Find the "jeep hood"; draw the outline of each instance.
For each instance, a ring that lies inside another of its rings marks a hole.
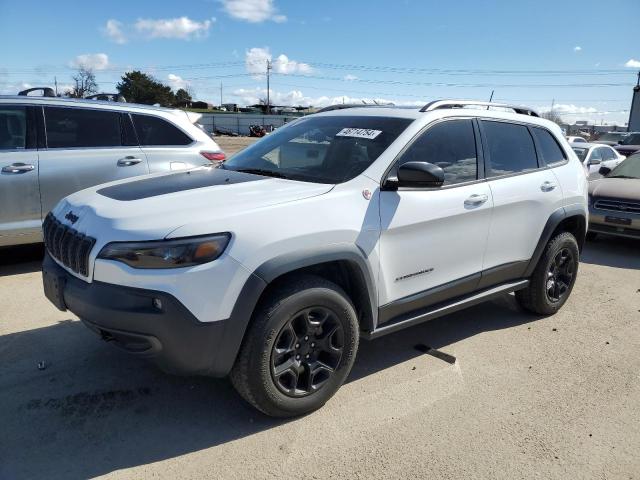
[[[603,197],[617,199],[640,201],[640,179],[614,178],[603,178],[590,182],[589,187],[589,194],[595,197]]]
[[[201,223],[210,224],[210,232],[225,231],[225,218],[235,217],[247,212],[324,194],[332,189],[334,185],[303,182],[262,176],[209,167],[168,174],[153,175],[101,185],[78,192],[62,200],[52,212],[60,221],[71,224],[69,218],[74,219],[73,227],[79,231],[97,237],[103,236],[125,240],[164,238],[183,225]]]

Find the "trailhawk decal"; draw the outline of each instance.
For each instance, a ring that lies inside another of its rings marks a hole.
[[[350,137],[368,139],[373,140],[383,132],[379,130],[360,128],[344,128],[336,134],[336,137]]]
[[[97,193],[114,200],[123,201],[133,201],[182,191],[219,185],[228,185],[253,181],[266,180],[267,177],[217,168],[206,167],[205,168],[127,182],[98,190]]]

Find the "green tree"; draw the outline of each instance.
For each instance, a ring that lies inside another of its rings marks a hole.
[[[84,67],[80,67],[76,75],[72,76],[75,86],[65,92],[66,96],[74,98],[83,98],[87,96],[98,92],[98,87],[96,82],[95,75],[92,70]]]
[[[181,107],[188,106],[192,101],[192,97],[190,93],[186,90],[182,88],[181,88],[179,89],[178,89],[175,95],[175,105]]]
[[[139,71],[126,72],[116,87],[119,93],[125,97],[129,102],[153,105],[154,104],[159,104],[163,106],[171,106],[175,104],[175,96],[170,87],[158,81],[151,76]]]

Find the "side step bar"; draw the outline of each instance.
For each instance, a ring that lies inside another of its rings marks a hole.
[[[442,303],[430,309],[424,309],[407,318],[404,314],[400,320],[390,322],[382,325],[371,332],[362,332],[361,335],[364,339],[373,339],[443,316],[489,300],[511,292],[525,288],[529,285],[529,280],[520,280],[502,284],[470,295],[458,298],[448,303]]]

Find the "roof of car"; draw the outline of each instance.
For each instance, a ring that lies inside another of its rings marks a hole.
[[[612,147],[605,144],[598,143],[596,142],[592,143],[580,142],[570,142],[570,147],[584,148],[603,147],[607,147],[612,148]]]
[[[58,97],[33,96],[19,95],[0,95],[0,102],[6,101],[35,104],[71,105],[96,106],[115,107],[131,109],[135,109],[154,110],[168,112],[175,111],[175,109],[135,103],[118,102],[88,99],[82,99]]]

